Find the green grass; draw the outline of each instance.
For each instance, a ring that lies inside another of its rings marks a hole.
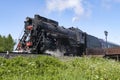
[[[91,57],[93,58],[83,57],[78,57],[70,58],[65,59],[65,58],[61,60],[61,59],[50,56],[39,56],[35,58],[31,57],[17,57],[9,59],[1,58],[0,59],[0,80],[120,80],[120,63],[113,60],[103,59],[104,58],[99,58]]]

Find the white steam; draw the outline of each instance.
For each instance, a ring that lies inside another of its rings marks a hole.
[[[60,56],[64,56],[65,51],[61,51],[58,49],[57,49],[54,51],[47,50],[44,52],[53,56],[59,57]]]
[[[85,0],[46,0],[47,4],[46,4],[48,11],[52,12],[56,11],[60,12],[68,10],[72,10],[74,13],[74,15],[72,19],[73,23],[75,21],[78,21],[81,17],[82,16],[86,14],[87,14],[88,10],[87,12],[84,6],[83,7],[84,2],[83,1]]]

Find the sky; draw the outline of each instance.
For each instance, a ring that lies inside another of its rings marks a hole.
[[[39,15],[58,21],[60,26],[64,26],[66,28],[72,27],[78,28],[84,32],[102,39],[105,39],[104,31],[108,31],[108,41],[118,44],[120,44],[120,26],[119,28],[120,24],[120,0],[1,0],[0,3],[0,34],[6,36],[9,34],[11,34],[14,39],[19,39],[22,34],[23,34],[24,26],[24,22],[27,16],[28,17],[34,17],[35,14],[39,14]]]

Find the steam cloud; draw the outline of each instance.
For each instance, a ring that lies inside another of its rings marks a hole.
[[[81,16],[85,15],[86,11],[87,13],[88,11],[87,12],[83,6],[83,0],[46,0],[47,4],[47,9],[51,12],[56,11],[61,12],[67,10],[69,10],[70,9],[71,11],[72,9],[75,15],[72,19],[73,22],[79,20]]]
[[[58,56],[63,56],[65,52],[66,51],[61,51],[58,49],[57,49],[54,51],[47,50],[44,52],[53,56],[60,57]]]

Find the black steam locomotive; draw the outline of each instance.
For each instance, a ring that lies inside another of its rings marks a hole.
[[[72,27],[68,28],[64,28],[63,26],[59,26],[58,24],[59,23],[55,21],[38,15],[35,15],[34,18],[27,17],[25,22],[24,33],[17,46],[16,50],[19,51],[34,53],[48,53],[52,51],[58,51],[63,55],[83,55],[81,54],[85,53],[86,48],[105,48],[106,46],[106,42],[104,40],[96,38],[96,37],[89,35],[86,33],[77,28]],[[111,43],[107,43],[107,46],[110,47],[116,47],[119,46]]]

